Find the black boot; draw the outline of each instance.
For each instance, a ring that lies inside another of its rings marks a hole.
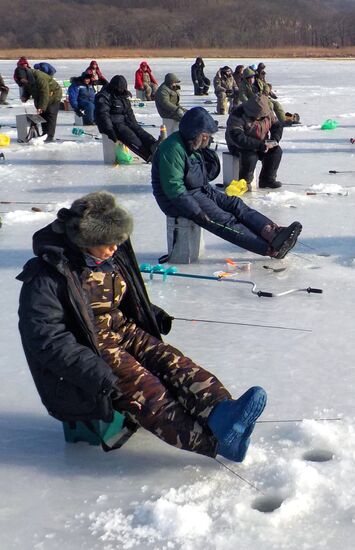
[[[278,230],[276,235],[270,244],[274,252],[270,255],[278,259],[283,259],[286,255],[295,245],[298,237],[302,230],[302,226],[301,223],[296,221],[287,227],[280,227]]]
[[[259,188],[269,188],[274,189],[278,188],[282,186],[282,184],[280,181],[274,180],[267,181],[263,180],[259,180]]]

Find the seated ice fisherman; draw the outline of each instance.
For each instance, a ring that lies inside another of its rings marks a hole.
[[[230,393],[214,375],[199,366],[177,349],[163,341],[161,335],[170,332],[172,318],[160,308],[151,304],[129,239],[133,226],[131,215],[116,203],[114,196],[104,191],[86,195],[74,201],[70,208],[62,208],[53,223],[36,232],[33,238],[34,258],[28,261],[18,279],[23,283],[20,296],[19,328],[26,357],[38,391],[51,416],[63,421],[99,419],[109,423],[115,410],[121,412],[132,422],[148,430],[165,442],[178,448],[212,457],[218,454],[238,463],[245,458],[253,429],[266,404],[266,393],[261,387],[252,387],[238,399],[233,399]]]
[[[230,197],[212,187],[209,182],[218,176],[220,167],[217,153],[209,148],[212,135],[218,130],[217,123],[203,107],[194,107],[185,113],[179,125],[179,131],[174,133],[161,143],[153,159],[152,166],[152,179],[153,193],[160,208],[167,216],[175,218],[180,216],[191,220],[201,227],[230,242],[254,253],[282,259],[295,245],[302,228],[301,224],[296,221],[287,227],[281,227],[261,213],[249,207],[238,197]],[[266,148],[264,141],[260,142],[260,147]]]

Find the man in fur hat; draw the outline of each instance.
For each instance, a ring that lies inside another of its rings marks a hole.
[[[35,233],[33,240],[34,258],[27,263],[18,278],[23,284],[20,297],[19,327],[26,358],[42,401],[52,416],[63,421],[100,419],[106,422],[112,421],[113,409],[122,412],[131,424],[141,426],[175,447],[214,457],[218,454],[238,462],[244,459],[255,423],[266,405],[266,392],[260,387],[252,387],[236,401],[216,377],[197,365],[178,350],[162,341],[161,335],[170,332],[172,318],[160,308],[150,303],[129,238],[133,225],[131,216],[115,202],[114,196],[104,191],[77,198],[69,209],[62,208],[53,223]]]

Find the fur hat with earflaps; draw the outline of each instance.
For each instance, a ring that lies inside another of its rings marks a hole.
[[[65,232],[69,240],[75,245],[80,248],[89,248],[103,245],[116,244],[120,244],[127,240],[133,229],[133,220],[130,214],[122,207],[117,204],[113,194],[106,192],[95,192],[86,195],[74,201],[70,208],[71,209],[63,208],[58,211],[57,218],[64,227]]]

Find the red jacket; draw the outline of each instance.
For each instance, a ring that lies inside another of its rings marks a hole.
[[[142,61],[140,65],[140,68],[136,71],[135,76],[135,89],[139,90],[143,90],[144,89],[143,78],[143,72],[144,72],[147,72],[149,75],[151,83],[158,85],[158,83],[154,77],[150,68],[146,61]],[[147,68],[145,69],[147,70],[143,71],[143,68]]]

